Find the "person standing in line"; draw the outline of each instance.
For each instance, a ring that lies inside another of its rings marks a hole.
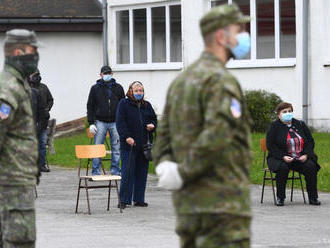
[[[148,142],[153,143],[153,137],[152,133],[156,131],[157,123],[157,117],[151,104],[144,99],[144,88],[141,82],[135,81],[130,86],[126,94],[127,98],[123,99],[119,104],[117,112],[116,124],[120,138],[121,146],[122,176],[120,191],[121,208],[124,208],[128,205],[132,205],[132,197],[134,202],[134,206],[141,207],[147,207],[148,203],[145,200],[145,194],[149,163],[143,152],[143,148]]]
[[[47,165],[46,160],[46,152],[47,136],[47,132],[48,120],[51,118],[49,113],[53,105],[54,101],[50,91],[46,84],[41,83],[41,78],[39,70],[38,70],[29,76],[28,80],[33,88],[38,90],[40,98],[40,103],[43,113],[39,117],[38,122],[38,126],[39,154],[40,158],[39,159],[40,167],[42,172],[51,172]]]
[[[250,247],[250,229],[251,215],[249,189],[249,176],[248,171],[251,160],[250,118],[240,85],[225,67],[226,63],[231,57],[242,58],[247,54],[250,48],[250,41],[249,34],[244,31],[244,24],[249,22],[249,17],[243,16],[237,4],[216,7],[206,14],[200,21],[201,32],[204,39],[205,49],[198,60],[191,65],[175,79],[169,88],[162,121],[160,123],[154,151],[156,171],[159,176],[159,186],[173,191],[173,199],[177,217],[176,233],[180,236],[181,248],[226,248],[245,248]]]
[[[123,88],[113,77],[112,69],[108,66],[103,66],[100,73],[101,79],[97,80],[96,84],[91,87],[87,104],[87,116],[90,127],[89,128],[90,132],[94,135],[94,144],[104,144],[107,132],[110,134],[111,154],[111,166],[110,173],[113,175],[120,175],[121,172],[119,164],[120,158],[120,143],[115,121],[116,119],[116,113],[118,104],[121,99],[125,98],[125,94]],[[92,175],[101,175],[100,166],[100,159],[96,158],[92,160]]]
[[[36,239],[35,214],[35,187],[40,175],[38,171],[37,159],[38,155],[38,144],[31,103],[31,89],[26,79],[30,75],[37,70],[39,58],[37,49],[40,44],[37,40],[36,35],[33,31],[22,29],[15,29],[6,32],[4,44],[5,59],[4,68],[0,75],[0,247],[23,248],[34,248]]]

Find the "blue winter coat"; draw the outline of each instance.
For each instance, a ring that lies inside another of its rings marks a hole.
[[[136,145],[135,148],[142,151],[143,145],[147,143],[148,137],[150,142],[152,142],[152,133],[154,132],[157,126],[157,117],[150,103],[144,100],[144,104],[138,104],[129,98],[121,99],[117,109],[116,120],[116,126],[120,137],[120,141],[121,149],[130,150],[131,146],[126,143],[126,138],[130,137],[134,139]],[[156,127],[152,132],[149,133],[146,128],[147,124],[152,124]]]

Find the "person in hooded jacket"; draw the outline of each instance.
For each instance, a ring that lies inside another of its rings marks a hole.
[[[142,207],[146,207],[149,205],[145,201],[145,193],[149,162],[144,155],[143,150],[143,146],[148,143],[152,143],[153,133],[156,129],[157,125],[157,117],[152,106],[148,101],[144,100],[144,88],[141,82],[135,81],[130,85],[126,95],[128,97],[121,100],[117,109],[116,124],[120,138],[121,150],[122,177],[120,189],[120,199],[122,208],[132,204],[132,198],[134,202],[134,206]]]
[[[100,73],[101,79],[97,80],[95,85],[91,86],[87,104],[87,118],[90,126],[89,129],[92,134],[94,134],[94,144],[104,144],[107,132],[110,134],[111,154],[111,166],[110,173],[113,175],[120,175],[121,171],[119,163],[120,159],[120,143],[115,121],[116,117],[117,106],[121,99],[125,98],[125,94],[123,88],[113,77],[112,69],[108,66],[103,66]],[[95,158],[92,162],[92,175],[101,175],[100,166],[100,158]]]

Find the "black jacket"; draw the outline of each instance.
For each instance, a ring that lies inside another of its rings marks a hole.
[[[267,134],[266,140],[268,152],[267,163],[268,161],[268,167],[273,171],[277,171],[279,166],[283,161],[283,157],[287,155],[287,144],[286,146],[287,138],[287,134],[289,130],[288,126],[280,121],[281,120],[276,120],[271,124]],[[304,140],[304,147],[301,155],[307,154],[308,159],[311,159],[317,166],[319,170],[320,168],[317,162],[317,157],[314,151],[314,140],[309,129],[304,122],[296,119],[292,119],[292,127]]]
[[[31,99],[33,115],[36,127],[37,136],[38,135],[39,135],[41,130],[40,129],[40,121],[44,119],[43,114],[44,116],[44,111],[41,105],[41,97],[39,92],[40,91],[35,88],[31,88]]]
[[[45,84],[41,83],[36,83],[38,84],[32,84],[32,87],[38,90],[40,97],[40,103],[43,113],[39,117],[38,129],[42,130],[46,129],[48,125],[48,121],[50,117],[50,115],[49,113],[53,105],[53,98],[48,88]]]
[[[146,128],[147,124],[154,124],[155,128],[152,132],[156,131],[157,123],[157,117],[154,110],[149,102],[145,101],[145,104],[138,105],[137,103],[128,98],[127,98],[120,101],[117,111],[116,126],[120,137],[120,141],[121,149],[130,150],[130,146],[126,142],[126,138],[130,137],[134,139],[136,145],[136,149],[141,151],[144,144],[147,144],[147,138],[152,143],[152,133],[148,132]]]
[[[123,88],[120,84],[116,83],[115,79],[111,79],[109,83],[105,82],[102,78],[96,82],[96,84],[91,87],[88,99],[87,106],[87,116],[89,124],[94,124],[96,120],[107,122],[115,122],[116,118],[116,113],[118,104],[121,99],[125,98],[125,94]],[[111,89],[111,95],[109,100],[109,89]]]

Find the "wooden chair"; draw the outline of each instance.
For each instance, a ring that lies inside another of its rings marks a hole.
[[[261,138],[260,141],[260,148],[263,153],[263,169],[264,173],[263,180],[261,198],[261,203],[263,203],[263,200],[265,183],[267,180],[271,181],[272,191],[273,193],[274,203],[276,206],[276,199],[274,186],[274,182],[277,179],[273,176],[273,172],[267,167],[265,167],[266,163],[266,155],[267,151],[266,140],[265,138]],[[293,190],[294,182],[295,180],[299,180],[300,182],[303,198],[305,205],[306,203],[301,175],[298,171],[298,176],[295,176],[295,170],[290,170],[292,176],[288,176],[288,180],[291,180],[291,203],[293,200]],[[269,173],[269,176],[267,176],[267,173]]]
[[[92,158],[102,158],[106,156],[105,146],[103,144],[99,145],[79,145],[75,146],[75,150],[76,156],[79,160],[78,176],[79,180],[77,197],[76,208],[75,213],[77,213],[80,193],[80,189],[83,188],[86,190],[87,203],[88,207],[88,214],[91,214],[90,208],[90,204],[88,191],[89,189],[104,188],[108,188],[108,202],[107,209],[109,212],[110,202],[110,198],[111,188],[116,188],[118,200],[118,202],[120,209],[121,214],[122,212],[121,203],[119,193],[118,184],[121,180],[121,176],[110,175],[106,175],[101,161],[102,170],[104,174],[95,176],[88,175],[89,167],[90,162]],[[82,159],[87,159],[87,166],[85,175],[81,175],[81,163]],[[108,182],[108,184],[98,185],[88,185],[92,182]],[[114,181],[116,185],[112,185],[112,181]],[[84,181],[84,185],[82,185],[82,181]]]

